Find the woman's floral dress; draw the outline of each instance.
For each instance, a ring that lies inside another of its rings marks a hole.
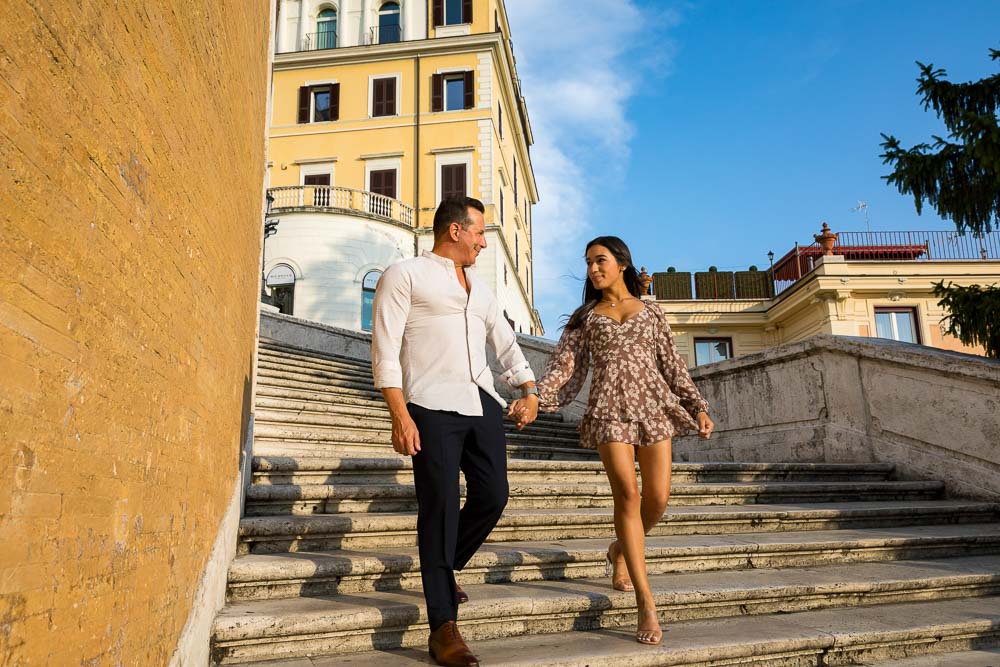
[[[676,349],[671,330],[662,311],[657,306],[647,305],[641,311],[621,324],[611,318],[591,311],[579,328],[564,331],[538,385],[541,411],[553,412],[567,405],[576,397],[585,382],[591,362],[593,370],[588,406],[580,426],[581,445],[589,449],[606,442],[622,442],[645,447],[698,428],[694,416],[709,409],[690,376],[685,362]]]

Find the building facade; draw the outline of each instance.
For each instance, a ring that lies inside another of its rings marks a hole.
[[[264,271],[268,288],[282,312],[351,329],[370,330],[374,286],[386,266],[433,246],[432,219],[438,202],[448,195],[469,195],[486,204],[487,246],[476,264],[477,274],[492,286],[515,332],[542,335],[541,321],[533,305],[532,244],[532,205],[539,201],[528,149],[534,140],[517,74],[503,0],[282,0],[278,3],[270,133],[269,191],[273,199],[271,217],[279,221],[276,233],[267,240]]]
[[[1000,282],[1000,232],[977,238],[946,232],[860,232],[839,234],[827,255],[819,243],[793,248],[768,269],[741,272],[653,273],[653,299],[668,315],[679,350],[691,367],[749,354],[777,345],[798,341],[819,334],[885,338],[980,355],[982,348],[970,348],[945,333],[941,320],[947,314],[933,294],[933,284],[942,281],[959,285],[990,285]]]

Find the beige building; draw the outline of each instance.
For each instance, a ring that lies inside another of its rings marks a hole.
[[[945,334],[941,321],[946,314],[932,293],[932,285],[941,280],[961,285],[1000,283],[1000,232],[977,238],[946,232],[844,232],[832,247],[831,254],[825,254],[819,243],[795,247],[766,270],[734,272],[706,271],[693,274],[670,271],[652,274],[655,302],[669,315],[679,349],[693,366],[754,353],[775,345],[797,341],[819,334],[886,338],[944,349],[980,354],[981,350],[964,346],[955,338]]]
[[[516,70],[503,0],[281,0],[278,5],[272,89],[273,98],[268,171],[277,233],[267,240],[265,268],[268,286],[284,313],[351,329],[370,330],[373,289],[384,268],[432,246],[431,226],[435,207],[445,195],[469,195],[486,204],[487,244],[475,270],[493,288],[514,331],[542,335],[541,320],[533,304],[532,206],[538,199],[529,150],[534,139]]]

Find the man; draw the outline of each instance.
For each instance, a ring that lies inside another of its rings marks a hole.
[[[486,344],[492,347],[503,370],[501,379],[525,392],[509,409],[520,430],[537,417],[538,401],[533,374],[490,288],[467,270],[486,246],[483,203],[465,197],[444,199],[435,213],[433,250],[390,266],[381,277],[375,293],[372,354],[375,385],[381,390],[392,416],[392,445],[397,452],[412,456],[418,507],[418,543],[423,587],[430,627],[429,651],[438,664],[448,667],[470,667],[480,664],[463,640],[456,625],[458,604],[469,599],[455,582],[454,570],[462,570],[495,526],[508,500],[503,412],[504,401],[498,396],[486,356]],[[459,511],[459,469],[466,475],[466,503]]]

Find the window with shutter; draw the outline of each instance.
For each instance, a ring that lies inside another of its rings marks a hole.
[[[463,109],[472,109],[475,105],[474,75],[472,71],[466,71],[464,74],[463,86],[464,86]]]
[[[370,192],[394,199],[397,199],[396,186],[396,169],[387,169],[385,170],[374,170],[370,172]]]
[[[431,110],[435,112],[444,111],[444,75],[440,74],[434,74],[432,78]]]
[[[451,165],[442,165],[441,170],[441,193],[442,199],[453,197],[463,197],[467,196],[466,185],[466,164],[453,164]]]
[[[395,77],[387,78],[374,79],[372,86],[372,117],[396,115],[396,81]]]
[[[436,27],[444,25],[445,21],[444,16],[444,0],[433,0],[432,7],[433,26]]]
[[[310,110],[311,94],[310,87],[304,86],[299,88],[298,123],[302,124],[310,122]]]

